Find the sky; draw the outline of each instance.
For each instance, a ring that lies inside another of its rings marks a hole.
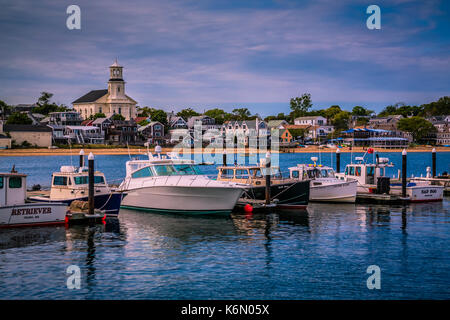
[[[139,106],[149,106],[175,112],[190,106],[200,112],[208,108],[219,107],[229,112],[236,107],[246,107],[262,116],[281,112],[290,113],[289,100],[304,93],[312,94],[313,110],[338,105],[349,110],[357,104],[379,112],[387,105],[399,102],[415,105],[431,102],[450,93],[450,1],[427,0],[356,1],[226,0],[127,0],[66,1],[40,0],[0,0],[0,98],[9,104],[34,103],[42,90],[53,93],[55,102],[68,104],[91,90],[106,89],[109,75],[108,67],[116,58],[123,67],[127,95],[137,101]],[[66,8],[75,3],[81,8],[81,30],[68,30]],[[381,30],[368,30],[366,8],[373,3],[381,8]]]

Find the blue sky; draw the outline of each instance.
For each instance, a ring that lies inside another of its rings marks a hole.
[[[126,93],[142,106],[152,106],[175,111],[191,106],[200,111],[212,107],[221,107],[229,112],[235,107],[247,107],[254,113],[265,115],[289,111],[289,99],[307,92],[312,94],[313,108],[324,108],[336,104],[347,109],[359,104],[379,112],[386,105],[401,102],[417,105],[435,100],[450,93],[450,1],[417,1],[411,0],[363,1],[217,0],[169,0],[163,1],[143,0],[49,1],[0,0],[0,99],[12,104],[35,102],[41,91],[54,92],[54,100],[67,105],[90,90],[107,88],[108,67],[116,57],[124,68],[124,77],[127,82]],[[66,25],[66,9],[72,3],[81,7],[81,30],[67,30]],[[366,7],[376,3],[381,9],[381,30],[369,30],[366,26]]]

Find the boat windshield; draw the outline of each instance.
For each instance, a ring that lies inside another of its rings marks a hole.
[[[146,167],[139,170],[133,173],[131,177],[135,178],[150,177],[155,175],[158,176],[163,176],[186,175],[198,175],[202,174],[201,170],[197,166],[189,164],[178,164],[174,165],[155,165],[151,167]]]
[[[308,176],[310,179],[321,178],[333,178],[335,177],[333,169],[329,169],[321,168],[323,169],[317,168],[313,168],[315,169],[311,169],[307,170]]]
[[[89,180],[87,175],[83,175],[85,176],[76,176],[74,177],[74,181],[76,185],[87,184],[88,184]],[[104,177],[102,176],[94,176],[94,184],[104,184],[105,182]],[[69,181],[70,183],[70,180]]]

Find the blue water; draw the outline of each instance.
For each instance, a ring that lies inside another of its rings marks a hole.
[[[119,220],[108,220],[106,225],[66,227],[48,227],[13,229],[0,229],[0,299],[450,299],[450,201],[447,197],[442,203],[416,204],[406,206],[310,204],[306,212],[254,215],[234,214],[229,217],[192,217],[145,213],[129,210],[121,210]],[[61,165],[70,164],[70,157],[46,157],[0,158],[0,171],[9,170],[13,163],[19,171],[29,174],[29,184],[49,184],[49,175]],[[119,179],[124,176],[124,163],[129,156],[97,156],[97,167],[105,172],[109,180]],[[408,174],[420,175],[431,162],[430,154],[409,153],[408,158]],[[78,265],[81,270],[81,289],[69,290],[66,285],[67,277],[66,270],[69,265]],[[366,281],[369,276],[366,271],[371,264],[381,268],[381,289],[368,290]],[[309,162],[309,154],[282,154],[280,160],[282,169],[301,162]],[[450,153],[438,153],[438,172],[449,171]],[[400,164],[401,154],[392,153],[380,155],[389,157],[396,164]],[[322,154],[322,164],[331,163],[330,155]],[[351,154],[341,154],[345,164]],[[204,167],[205,171],[214,173],[214,167]]]

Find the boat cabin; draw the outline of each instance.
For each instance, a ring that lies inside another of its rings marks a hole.
[[[52,181],[50,195],[50,199],[62,199],[71,198],[75,196],[79,197],[88,196],[88,185],[89,179],[87,166],[79,168],[72,166],[62,166],[59,172],[52,173]],[[95,192],[99,193],[102,192],[109,192],[109,187],[106,181],[106,179],[103,173],[96,171],[94,174],[94,184]]]
[[[26,175],[17,173],[0,173],[0,207],[24,204],[26,199]]]
[[[389,158],[379,158],[378,163],[363,163],[363,159],[360,157],[355,158],[359,163],[352,164],[348,164],[345,169],[344,173],[337,174],[337,178],[344,180],[347,178],[350,178],[358,181],[359,184],[364,185],[377,185],[377,178],[380,177],[386,176],[386,167],[393,167],[393,163],[389,164]]]
[[[303,180],[310,179],[314,180],[320,178],[335,178],[335,174],[334,170],[330,167],[325,166],[321,165],[311,164],[300,164],[295,167],[289,168],[290,174],[290,179],[298,179]]]
[[[221,166],[217,168],[218,172],[217,180],[225,181],[229,181],[246,184],[265,185],[265,172],[266,168],[258,166]],[[271,182],[275,183],[279,180],[283,179],[280,171],[278,167],[271,167]]]

